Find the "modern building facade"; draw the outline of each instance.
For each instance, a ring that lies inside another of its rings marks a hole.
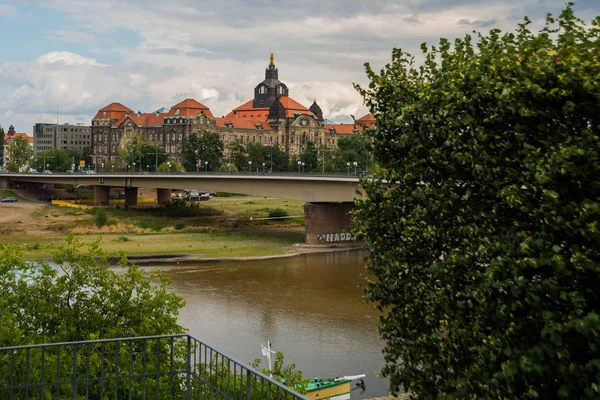
[[[118,162],[118,149],[126,144],[132,135],[136,135],[153,144],[162,148],[168,156],[180,162],[183,139],[193,134],[217,133],[223,142],[226,156],[230,143],[237,141],[244,143],[256,142],[266,146],[278,146],[292,157],[304,151],[309,141],[319,148],[335,148],[338,136],[359,133],[362,129],[361,124],[325,124],[321,109],[316,101],[308,108],[291,98],[288,87],[280,80],[272,53],[270,61],[265,71],[265,79],[255,87],[253,98],[233,110],[222,118],[215,118],[209,108],[193,99],[186,99],[167,110],[159,110],[153,113],[136,113],[131,109],[119,103],[113,103],[99,110],[92,120],[91,133],[91,143],[93,163],[98,164],[109,160]]]
[[[36,123],[33,128],[34,148],[34,154],[54,149],[74,149],[81,150],[91,147],[91,127],[83,124],[70,124],[66,123],[61,125],[41,123]]]

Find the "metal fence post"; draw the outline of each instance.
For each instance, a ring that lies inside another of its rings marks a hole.
[[[246,381],[247,379],[246,386],[246,400],[251,400],[251,370],[249,369],[247,369],[246,376]]]
[[[73,400],[76,400],[77,396],[77,344],[72,345],[73,353],[73,363],[72,368],[73,366],[72,379],[72,396]],[[60,352],[60,347],[59,350]]]
[[[191,336],[187,335],[187,364],[186,385],[186,399],[189,400],[191,399]]]

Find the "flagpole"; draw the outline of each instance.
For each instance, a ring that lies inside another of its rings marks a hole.
[[[270,376],[272,376],[271,373],[271,354],[270,343],[271,342],[267,341],[267,347],[268,353],[267,357],[268,361],[268,366],[270,374]]]

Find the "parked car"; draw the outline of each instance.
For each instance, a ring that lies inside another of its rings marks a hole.
[[[93,170],[88,170],[87,169],[86,174],[91,175],[95,174],[95,171]]]
[[[17,202],[17,199],[14,197],[7,197],[1,200],[0,201],[3,202]]]
[[[73,170],[67,170],[64,172],[71,174],[75,173],[74,172]]]
[[[45,170],[41,173],[44,174],[51,174],[53,173],[49,170]]]
[[[186,174],[186,171],[184,170],[177,170],[177,174]]]

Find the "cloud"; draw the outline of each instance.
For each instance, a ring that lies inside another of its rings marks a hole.
[[[457,24],[461,26],[471,26],[477,28],[484,28],[489,27],[495,24],[496,20],[495,19],[485,20],[486,21],[480,20],[471,21],[468,19],[460,19]]]
[[[404,1],[312,0],[229,0],[225,2],[202,0],[119,0],[88,1],[74,0],[27,0],[27,4],[50,10],[64,17],[59,29],[44,32],[53,45],[59,44],[70,51],[58,51],[52,46],[35,60],[0,64],[0,109],[10,111],[24,119],[31,114],[26,126],[45,115],[51,115],[57,104],[62,112],[78,118],[89,117],[106,104],[116,100],[136,110],[151,111],[164,106],[170,106],[185,97],[193,97],[209,106],[215,115],[223,115],[253,96],[253,87],[263,79],[269,53],[274,52],[281,79],[290,89],[291,96],[306,106],[317,100],[327,118],[350,122],[350,114],[359,117],[367,111],[351,83],[367,84],[363,63],[370,62],[376,71],[390,61],[392,47],[398,47],[419,56],[421,43],[436,44],[440,37],[452,38],[469,34],[474,29],[497,27],[503,30],[512,30],[525,14],[540,26],[547,11],[558,13],[564,6],[564,0],[507,0],[503,2],[484,0],[408,0]],[[600,4],[595,0],[581,0],[577,5],[589,15],[600,15]],[[0,3],[0,14],[20,10]],[[128,41],[123,38],[123,32],[131,32],[136,39]],[[69,44],[78,45],[75,51]]]
[[[0,17],[13,17],[17,15],[18,15],[17,11],[14,6],[13,6],[9,4],[0,3]]]

